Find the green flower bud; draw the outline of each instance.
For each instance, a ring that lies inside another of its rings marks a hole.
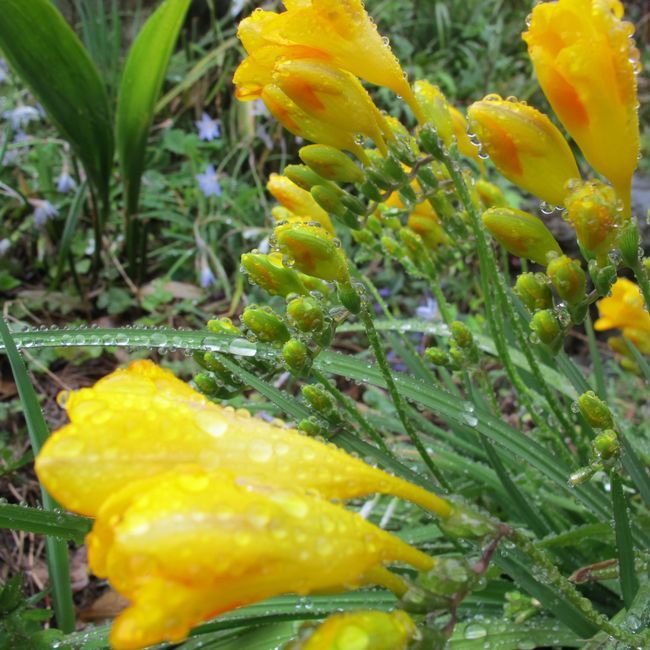
[[[411,185],[404,185],[399,189],[398,193],[400,198],[404,204],[408,208],[414,206],[418,199],[417,193]]]
[[[562,339],[563,329],[554,311],[550,309],[545,309],[539,311],[534,314],[530,322],[529,326],[532,331],[540,341],[551,347],[555,347],[558,341]]]
[[[372,246],[375,242],[375,238],[372,233],[372,232],[365,228],[364,229],[352,232],[352,237],[356,243],[368,246]]]
[[[622,209],[615,192],[613,188],[599,181],[593,180],[582,183],[575,183],[565,198],[565,206],[567,210],[567,218],[575,228],[578,240],[583,250],[602,261],[606,259],[607,253],[615,247],[619,229],[624,221]]]
[[[475,181],[475,189],[481,201],[485,208],[500,207],[507,207],[508,203],[501,189],[494,184],[484,179],[480,178]]]
[[[289,331],[285,323],[274,313],[270,309],[255,307],[247,307],[244,311],[241,317],[242,321],[260,341],[272,343],[272,342],[285,343],[290,337]]]
[[[287,306],[287,314],[290,319],[300,331],[307,332],[319,331],[323,328],[324,322],[324,316],[323,311],[317,301],[309,297],[300,297],[291,301]]]
[[[471,332],[464,323],[457,321],[453,321],[450,326],[451,333],[453,338],[459,347],[464,348],[471,348],[474,344],[473,336]]]
[[[406,183],[408,180],[407,175],[401,163],[395,158],[391,156],[386,157],[381,165],[381,172],[388,178],[397,183]]]
[[[434,593],[445,596],[452,596],[458,593],[469,591],[477,580],[478,576],[471,568],[465,558],[461,557],[446,557],[442,556],[437,558],[436,563],[433,568],[426,572],[418,573],[417,584]]]
[[[464,367],[467,365],[468,359],[466,353],[466,351],[452,344],[449,349],[449,357],[451,361],[450,369],[459,369]]]
[[[538,310],[551,308],[553,305],[552,293],[549,284],[547,276],[542,273],[534,273],[529,272],[520,274],[515,283],[514,291],[530,312],[534,312]]]
[[[283,175],[287,177],[302,189],[306,191],[310,191],[312,187],[323,184],[327,184],[327,182],[323,177],[319,176],[316,172],[305,165],[287,165],[284,170]]]
[[[417,177],[418,181],[423,189],[429,189],[433,190],[438,188],[439,184],[438,180],[430,166],[425,165],[419,169],[417,173]]]
[[[639,229],[636,220],[632,219],[627,225],[623,227],[619,236],[618,243],[623,263],[628,267],[633,269],[638,266],[640,259],[641,246]]]
[[[612,429],[607,429],[594,438],[593,447],[594,451],[598,456],[604,460],[609,460],[619,455],[620,451],[620,444],[617,433]]]
[[[240,328],[234,325],[230,319],[226,317],[220,317],[222,318],[209,320],[207,323],[207,327],[211,332],[219,334],[236,335],[242,334]]]
[[[454,365],[452,362],[448,352],[445,351],[438,347],[428,347],[425,351],[425,356],[429,361],[435,365],[450,368]]]
[[[289,370],[296,375],[302,375],[310,368],[312,359],[309,351],[305,343],[297,339],[291,339],[284,344],[282,351],[282,356]]]
[[[351,194],[347,192],[343,192],[341,196],[341,201],[344,206],[349,210],[358,215],[365,215],[367,210],[365,203],[356,197]]]
[[[332,186],[321,185],[317,185],[311,188],[311,194],[317,203],[325,210],[329,213],[339,216],[343,215],[346,209],[341,200],[341,192],[339,188],[334,189]]]
[[[209,396],[217,393],[221,387],[217,382],[210,374],[206,373],[200,373],[194,376],[194,382],[201,392]]]
[[[426,614],[435,610],[445,609],[449,607],[450,603],[450,599],[435,593],[433,593],[418,585],[410,584],[408,590],[400,599],[399,606],[410,613],[417,613]],[[431,646],[426,646],[426,650],[431,650]]]
[[[419,143],[422,150],[429,154],[433,155],[436,159],[441,160],[445,157],[444,145],[436,129],[431,124],[427,124],[419,130]]]
[[[563,255],[551,260],[548,264],[546,273],[550,279],[552,284],[560,298],[564,300],[570,305],[574,305],[586,299],[586,277],[584,272],[581,267],[580,262]]]
[[[369,200],[379,202],[383,198],[379,189],[376,185],[369,181],[364,181],[359,187],[362,194]]]
[[[367,168],[365,173],[367,177],[372,184],[376,186],[382,190],[386,190],[391,189],[393,185],[393,181],[382,171],[372,168]],[[381,198],[381,195],[378,196]]]
[[[588,466],[582,467],[571,474],[568,482],[573,487],[583,484],[589,480],[599,471],[603,469],[603,466],[599,463],[593,463]]]
[[[540,219],[523,211],[510,208],[496,207],[485,211],[482,216],[483,223],[495,239],[507,249],[511,254],[529,259],[541,265],[547,265],[550,256],[561,255],[562,251],[552,234]]]
[[[356,289],[349,283],[345,284],[341,283],[338,288],[337,294],[341,304],[353,314],[358,314],[361,308],[361,299]]]
[[[613,418],[610,410],[606,403],[602,400],[592,391],[587,391],[578,398],[578,404],[579,410],[592,427],[599,429],[609,429],[613,427]]]
[[[248,253],[241,256],[242,267],[252,282],[272,295],[279,295],[285,297],[291,293],[304,294],[309,293],[296,272],[283,266],[280,255],[269,255],[257,253]]]
[[[290,223],[276,227],[274,234],[280,251],[292,259],[296,269],[307,275],[328,281],[334,281],[342,283],[349,283],[349,274],[346,257],[338,241],[322,227],[308,225],[301,223]]]
[[[454,538],[475,539],[480,539],[490,534],[495,532],[495,524],[486,517],[472,511],[460,503],[454,503],[453,512],[445,519],[440,520],[438,524],[440,529],[447,535]]]
[[[599,296],[604,296],[608,295],[613,285],[617,278],[617,271],[616,266],[609,264],[602,266],[594,259],[590,259],[588,265],[588,269],[595,288]]]
[[[312,384],[308,384],[302,387],[302,393],[305,399],[314,410],[326,416],[335,411],[335,405],[332,398],[322,387]]]
[[[326,433],[326,429],[314,419],[310,418],[305,418],[299,422],[298,429],[303,432],[308,436],[317,437],[322,436]]]
[[[299,151],[299,155],[302,161],[323,178],[337,182],[348,183],[357,183],[364,180],[364,174],[350,158],[341,151],[330,146],[319,144],[315,144],[302,147]]]

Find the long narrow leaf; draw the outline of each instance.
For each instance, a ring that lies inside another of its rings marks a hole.
[[[79,39],[49,0],[0,0],[0,50],[18,74],[29,86],[53,122],[80,158],[89,176],[103,198],[107,198],[114,147],[110,107],[105,87],[96,68]]]
[[[138,210],[138,201],[142,174],[144,170],[147,139],[154,114],[155,104],[160,94],[169,60],[186,12],[191,0],[165,0],[146,22],[130,49],[124,68],[119,92],[116,119],[116,134],[118,155],[122,171],[128,214],[135,214]]]
[[[65,540],[69,540],[79,544],[83,543],[84,537],[89,531],[92,523],[90,519],[62,512],[55,512],[13,504],[0,503],[0,528],[9,528],[15,530],[21,530],[50,536]]]

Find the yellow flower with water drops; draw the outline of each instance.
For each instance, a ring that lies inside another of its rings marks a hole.
[[[560,132],[546,116],[532,107],[522,102],[506,100],[497,95],[489,95],[471,105],[468,110],[469,127],[477,136],[484,151],[503,175],[514,183],[552,205],[563,206],[566,182],[581,177],[570,147]]]
[[[130,483],[106,499],[97,513],[97,520],[88,538],[90,568],[100,577],[108,579],[116,590],[130,601],[130,605],[114,622],[109,637],[115,650],[132,650],[163,641],[177,642],[185,638],[195,624],[229,610],[278,595],[340,591],[378,584],[402,594],[406,588],[403,580],[383,565],[397,562],[409,564],[420,570],[431,570],[435,560],[340,506],[298,490],[246,485],[229,472],[208,472],[188,467],[160,476]]]
[[[332,615],[316,628],[307,632],[307,636],[288,645],[284,650],[406,650],[410,642],[418,633],[416,625],[406,612],[399,610],[392,612],[385,612],[368,610],[341,613]]]
[[[419,119],[421,115],[419,107],[399,62],[392,52],[387,40],[378,33],[376,26],[367,13],[361,0],[347,0],[343,2],[332,2],[328,0],[288,0],[284,3],[287,11],[280,13],[258,10],[240,23],[238,34],[250,58],[259,56],[266,48],[277,47],[275,58],[284,47],[281,56],[286,60],[301,58],[315,58],[326,62],[333,67],[345,70],[371,83],[389,88],[407,101]],[[267,59],[271,58],[268,53],[262,56]],[[299,48],[306,50],[302,56]],[[240,67],[246,64],[246,59]]]
[[[287,177],[283,175],[272,173],[267,183],[267,188],[274,198],[288,211],[289,215],[284,215],[280,212],[277,213],[277,220],[281,221],[285,217],[290,220],[319,223],[328,232],[334,235],[335,231],[327,212],[319,206],[310,193],[297,185]]]
[[[446,147],[449,147],[455,134],[453,120],[448,101],[438,86],[431,83],[425,80],[417,80],[413,86],[416,97],[419,103],[426,122],[431,124],[435,128],[438,135],[442,140]]]
[[[452,127],[458,149],[459,152],[464,156],[475,159],[482,168],[483,162],[478,155],[479,149],[471,142],[468,132],[468,126],[467,121],[463,113],[453,105],[449,104],[448,106],[452,121]]]
[[[275,426],[252,417],[245,411],[236,411],[216,405],[169,372],[148,361],[137,361],[125,369],[117,370],[90,387],[67,393],[62,400],[71,422],[52,434],[36,460],[37,474],[50,493],[64,506],[84,515],[95,516],[106,499],[125,485],[143,478],[154,477],[186,465],[197,466],[208,472],[229,469],[243,484],[309,488],[327,499],[348,499],[376,492],[393,494],[410,500],[446,518],[454,511],[450,503],[421,488],[369,465],[334,446],[303,435],[296,430]]]
[[[632,175],[638,163],[639,141],[638,106],[636,75],[640,66],[639,53],[631,37],[635,28],[631,23],[623,21],[623,4],[617,0],[559,0],[537,4],[532,12],[528,31],[523,34],[539,83],[559,119],[578,145],[592,167],[609,179],[629,212]]]
[[[646,310],[644,300],[638,285],[625,278],[618,278],[612,287],[610,296],[604,298],[596,303],[600,317],[594,322],[594,328],[599,331],[607,330],[615,328],[622,330],[623,335],[635,344],[642,353],[650,355],[650,313]]]

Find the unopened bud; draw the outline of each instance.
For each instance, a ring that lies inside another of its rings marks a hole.
[[[289,330],[284,322],[274,313],[270,309],[255,307],[247,307],[244,311],[241,317],[242,321],[260,341],[272,343],[272,342],[283,343],[290,338]]]
[[[464,593],[471,590],[472,586],[476,583],[478,577],[464,557],[450,557],[442,556],[437,558],[434,567],[428,571],[418,573],[417,584],[436,594],[447,596],[452,596],[459,593]]]
[[[613,285],[617,278],[617,271],[616,266],[609,264],[601,267],[596,259],[590,259],[588,265],[588,269],[595,288],[599,296],[604,296],[608,295]]]
[[[424,189],[428,189],[430,190],[437,189],[439,185],[439,181],[430,166],[424,165],[419,169],[417,173],[417,177],[418,181],[423,188]]]
[[[613,427],[613,418],[610,410],[606,403],[602,400],[592,391],[587,391],[578,398],[578,406],[582,414],[592,427],[600,429],[609,429]]]
[[[361,308],[361,299],[356,289],[349,283],[341,283],[338,287],[337,295],[342,305],[349,311],[354,314],[358,314]]]
[[[381,164],[381,172],[387,177],[393,181],[399,183],[406,183],[408,179],[403,165],[395,158],[389,155]]]
[[[349,274],[346,257],[339,242],[323,228],[299,223],[290,223],[278,227],[274,230],[278,248],[293,261],[296,269],[307,275],[328,281],[333,281],[345,283],[349,282]]]
[[[638,267],[642,251],[641,246],[639,229],[636,220],[632,219],[623,228],[618,239],[618,244],[623,263],[628,267],[633,269]]]
[[[474,343],[473,336],[471,332],[464,323],[457,321],[451,322],[450,328],[453,338],[459,347],[464,348],[471,348]]]
[[[550,309],[545,309],[535,313],[530,322],[530,328],[540,341],[549,346],[554,347],[561,338],[563,333],[563,329],[554,311]]]
[[[508,204],[504,194],[500,188],[494,184],[484,179],[480,178],[475,181],[475,188],[480,199],[485,208],[500,207],[507,207]]]
[[[560,247],[551,233],[540,219],[523,211],[510,208],[491,208],[485,211],[482,216],[483,223],[495,239],[507,249],[511,254],[529,259],[541,265],[546,265],[550,257],[563,254]]]
[[[443,366],[441,367],[451,368],[455,366],[447,352],[438,347],[428,347],[425,351],[425,357],[432,363],[437,366]]]
[[[308,384],[302,387],[302,393],[305,399],[314,410],[326,416],[332,413],[335,409],[335,405],[331,396],[321,387],[312,384]]]
[[[536,273],[529,272],[519,275],[515,284],[514,291],[531,313],[543,309],[547,309],[552,307],[553,303],[552,295],[547,276],[542,273]]]
[[[620,443],[617,433],[612,429],[608,429],[597,435],[593,442],[593,448],[595,453],[604,460],[609,460],[619,455],[620,451]]]
[[[404,204],[406,208],[413,206],[417,202],[418,198],[417,194],[412,185],[403,185],[398,192],[400,198]]]
[[[313,418],[305,418],[299,422],[298,429],[303,432],[307,435],[313,437],[318,437],[323,435],[326,431],[324,427]]]
[[[586,299],[586,277],[584,272],[581,267],[580,262],[565,256],[560,256],[550,261],[547,267],[547,274],[559,297],[570,305],[574,305]]]
[[[220,389],[220,385],[216,381],[210,374],[206,373],[200,373],[194,376],[194,382],[201,392],[209,396],[215,394]]]
[[[341,201],[344,206],[349,210],[358,215],[366,215],[367,208],[363,201],[362,201],[353,195],[349,193],[344,191],[341,196]]]
[[[379,187],[373,183],[369,181],[364,181],[359,187],[362,194],[368,199],[372,201],[381,201],[382,196]]]
[[[341,190],[335,186],[327,185],[317,185],[311,188],[311,194],[320,207],[329,213],[333,214],[340,217],[344,213],[346,208],[341,201]]]
[[[454,538],[473,539],[480,539],[490,534],[495,532],[495,524],[486,517],[471,510],[461,503],[454,503],[452,512],[447,518],[440,520],[438,524],[440,529],[447,535]]]
[[[416,98],[421,108],[427,122],[433,125],[438,135],[448,148],[451,144],[454,133],[453,122],[449,106],[446,98],[438,86],[432,84],[424,80],[417,80],[413,86]]]
[[[240,328],[234,325],[230,319],[226,317],[220,317],[222,318],[209,320],[207,323],[207,327],[211,332],[219,334],[235,335],[239,335],[241,332]]]
[[[300,331],[307,332],[320,331],[324,324],[324,316],[323,311],[317,301],[310,297],[300,297],[291,301],[287,306],[287,314],[290,319]]]
[[[306,294],[307,290],[296,272],[283,266],[280,255],[269,255],[257,253],[242,254],[241,260],[242,266],[252,282],[272,295],[279,295],[285,297],[291,293]]]
[[[299,155],[302,161],[323,178],[333,181],[344,183],[357,183],[364,180],[364,174],[359,168],[347,155],[335,148],[330,146],[319,144],[314,144],[303,147],[299,150]]]
[[[441,160],[445,157],[444,145],[440,137],[435,128],[428,124],[419,129],[419,143],[422,149],[427,153],[433,155],[436,159]]]
[[[303,342],[297,339],[291,339],[283,345],[282,354],[283,358],[289,370],[296,375],[302,375],[308,370],[311,365],[311,356],[307,347]]]
[[[296,164],[286,166],[283,173],[288,178],[302,189],[309,192],[313,186],[324,184],[327,182],[324,178],[320,176],[312,169],[305,165],[297,165]]]

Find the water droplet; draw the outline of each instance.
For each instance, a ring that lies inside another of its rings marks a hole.
[[[252,357],[257,353],[257,347],[255,343],[242,338],[238,338],[231,342],[228,348],[229,353],[239,356]]]

